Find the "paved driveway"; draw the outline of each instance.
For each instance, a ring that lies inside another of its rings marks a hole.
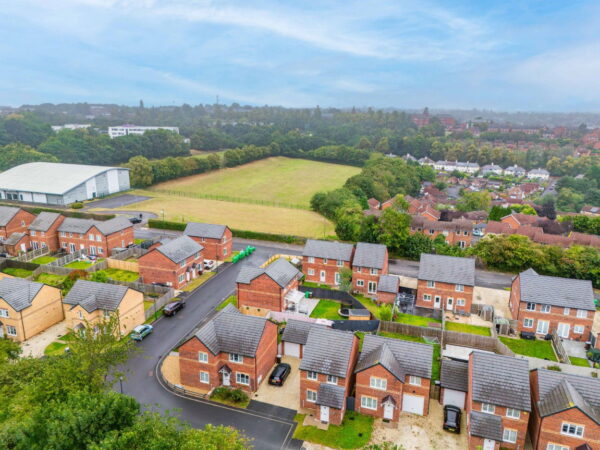
[[[300,359],[295,357],[283,356],[282,362],[289,364],[292,368],[290,373],[283,386],[273,386],[268,384],[268,378],[262,381],[261,385],[253,397],[257,401],[268,403],[294,410],[298,409],[300,405],[299,399],[300,381],[300,373],[299,371]]]
[[[136,203],[149,199],[151,197],[129,194],[125,194],[116,196],[98,200],[86,204],[86,209],[93,208],[99,208],[110,209],[117,208]]]

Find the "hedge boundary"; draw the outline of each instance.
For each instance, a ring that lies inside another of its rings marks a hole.
[[[109,220],[117,216],[114,214],[101,214],[72,211],[42,207],[32,206],[26,206],[16,203],[7,203],[1,202],[0,206],[4,206],[17,207],[22,209],[35,215],[39,215],[39,213],[43,212],[47,212],[58,213],[66,217],[89,219],[104,221]]]

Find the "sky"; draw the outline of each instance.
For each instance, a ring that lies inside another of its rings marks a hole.
[[[82,102],[136,105],[142,98],[146,106],[210,103],[232,103],[294,107],[365,107],[489,109],[508,111],[600,111],[600,2],[593,0],[446,1],[430,0],[238,0],[0,0],[0,105]]]

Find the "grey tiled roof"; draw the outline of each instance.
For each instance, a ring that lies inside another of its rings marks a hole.
[[[303,256],[309,256],[322,258],[326,258],[334,260],[351,261],[353,246],[350,244],[328,241],[315,240],[309,239],[306,243],[303,252]]]
[[[377,291],[380,292],[398,293],[400,280],[399,277],[392,275],[381,275],[378,282]]]
[[[374,348],[367,352],[363,349],[356,367],[355,373],[362,371],[379,364],[388,370],[395,377],[402,382],[404,382],[406,377],[406,372],[400,364],[387,344],[383,344]]]
[[[350,362],[351,351],[355,338],[354,334],[350,332],[341,331],[323,327],[312,327],[310,328],[300,367],[301,370],[313,371],[318,373],[340,377],[346,377]]]
[[[179,263],[184,260],[203,250],[204,247],[196,242],[188,236],[181,236],[172,240],[171,240],[155,249],[162,254],[175,263]]]
[[[0,298],[4,299],[14,310],[18,312],[23,310],[30,306],[33,300],[43,286],[43,284],[19,278],[4,278],[0,280]]]
[[[367,364],[371,362],[377,357],[370,355],[374,352],[380,352],[374,354],[385,357],[379,361],[387,361],[387,355],[382,353],[380,347],[385,346],[390,350],[403,373],[424,378],[431,378],[433,351],[433,346],[426,344],[385,337],[374,335],[365,335],[361,354],[358,362],[356,371],[363,370],[370,366]],[[388,366],[388,370],[392,371]]]
[[[473,351],[472,356],[473,367],[472,376],[472,397],[474,401],[492,404],[527,411],[531,411],[531,404],[528,361],[509,356]]]
[[[21,208],[5,206],[0,206],[0,226],[6,226],[11,219],[15,216],[20,209]]]
[[[490,439],[497,441],[502,442],[503,438],[503,430],[501,417],[497,415],[485,413],[478,411],[471,411],[470,416],[470,434],[474,436]]]
[[[323,325],[317,324],[312,322],[290,319],[287,323],[284,329],[282,336],[282,341],[305,345],[307,341],[308,337],[309,331],[312,327],[326,327]]]
[[[557,372],[544,369],[538,369],[539,402],[538,403],[540,414],[543,417],[574,407],[578,408],[598,424],[600,425],[600,379],[584,376],[574,375]]]
[[[352,265],[359,267],[383,269],[385,263],[387,258],[387,249],[385,245],[360,242],[357,243]]]
[[[29,230],[42,231],[47,231],[56,221],[56,220],[62,215],[58,213],[50,212],[43,211],[37,216],[29,226]]]
[[[69,232],[74,233],[85,234],[91,227],[95,225],[95,221],[91,219],[83,219],[77,218],[67,217],[61,224],[58,228],[58,232]]]
[[[18,243],[26,234],[27,233],[18,232],[14,232],[4,241],[4,245],[14,245]]]
[[[221,239],[227,228],[225,225],[221,225],[204,223],[199,223],[191,222],[187,224],[183,234],[188,236],[201,237],[213,239]]]
[[[122,216],[118,216],[114,218],[106,221],[96,221],[96,227],[102,234],[106,236],[133,226],[131,222],[126,218]]]
[[[528,269],[520,274],[520,291],[521,301],[526,302],[545,304],[562,307],[567,307],[588,310],[595,310],[593,289],[591,281],[587,280],[580,280],[547,276],[539,275],[532,269]]]
[[[222,353],[234,353],[249,357],[255,357],[260,340],[262,338],[267,320],[265,318],[241,314],[233,305],[229,305],[222,310],[211,320],[200,328],[194,335],[215,355]]]
[[[250,284],[251,281],[263,274],[267,275],[281,287],[284,288],[295,278],[300,274],[299,270],[284,258],[279,258],[265,268],[257,268],[249,266],[244,266],[241,270],[236,280],[237,283]]]
[[[345,399],[345,392],[344,388],[338,385],[329,384],[325,383],[321,383],[318,390],[316,403],[320,405],[332,407],[338,409],[342,409],[344,405]]]
[[[129,288],[125,286],[102,283],[78,279],[63,301],[63,303],[75,306],[80,305],[88,312],[92,312],[98,309],[112,311],[116,311],[119,305],[126,294]]]
[[[470,258],[455,257],[443,255],[421,254],[418,278],[422,280],[426,280],[471,286],[475,285],[475,260]]]
[[[441,387],[464,392],[468,392],[468,362],[464,361],[448,360],[442,360],[441,364],[440,379],[440,383]]]

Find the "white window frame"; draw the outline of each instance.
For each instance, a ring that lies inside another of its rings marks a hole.
[[[178,278],[178,282],[180,283],[184,281],[185,277],[185,274],[180,274]]]
[[[306,377],[309,380],[316,380],[318,379],[318,375],[317,372],[312,371],[308,371]]]
[[[337,271],[334,275],[334,283],[335,285],[339,285],[341,282],[341,274],[338,272]]]
[[[92,233],[90,233],[88,238],[90,239],[88,240],[94,241],[95,239],[95,235]]]
[[[587,310],[578,309],[576,317],[579,318],[587,318],[588,316]]]
[[[536,303],[530,302],[528,302],[527,301],[525,310],[528,311],[535,311],[536,309]]]
[[[482,403],[481,406],[481,412],[487,413],[490,414],[494,414],[495,412],[495,405],[487,403]]]
[[[8,318],[9,316],[8,310],[6,309],[0,309],[0,317]]]
[[[581,325],[574,325],[573,332],[575,334],[583,334],[585,330],[585,326]]]
[[[329,384],[333,384],[337,385],[338,383],[338,377],[336,376],[331,375],[327,375],[327,383]]]
[[[17,328],[11,325],[6,325],[6,332],[8,336],[17,336]]]
[[[429,294],[423,294],[423,301],[430,302],[431,300],[431,295]]]
[[[309,268],[307,272],[309,273],[307,274],[313,276],[314,274],[315,273],[313,268]]]
[[[306,393],[306,399],[308,402],[315,403],[317,400],[317,392],[312,390],[307,390]]]
[[[364,280],[360,280],[359,278],[356,283],[357,287],[364,287]]]
[[[336,263],[338,267],[343,267],[344,265],[344,261],[340,260],[337,260],[337,263]]]
[[[532,318],[524,318],[523,323],[523,327],[526,328],[533,328],[534,324],[534,319]]]
[[[457,301],[457,306],[465,306],[466,302],[465,299],[461,298],[458,298]]]
[[[371,268],[370,270],[370,274],[373,275],[377,275],[378,273],[378,269],[376,268]]]
[[[198,361],[201,363],[208,363],[208,354],[205,352],[198,352]]]
[[[549,443],[548,444],[546,450],[569,450],[569,447],[563,446],[559,444]]]
[[[567,422],[563,422],[561,426],[561,429],[560,433],[564,435],[576,437],[583,438],[584,434],[584,431],[585,427],[581,425],[574,424]],[[572,427],[576,430],[572,433],[568,430]],[[567,427],[567,431],[563,431],[565,430],[565,426]]]
[[[377,292],[377,282],[373,281],[369,281],[368,284],[368,293],[373,294]]]
[[[563,311],[563,315],[567,316],[570,315],[570,309],[569,307],[565,307]]]
[[[513,408],[507,408],[506,411],[506,417],[513,419],[520,419],[520,415],[521,411],[517,409]]]
[[[410,375],[409,378],[409,384],[412,385],[417,386],[421,386],[422,382],[422,381],[421,377]]]
[[[247,374],[239,372],[236,372],[236,384],[245,385],[250,385],[250,376]],[[246,378],[247,380],[247,381],[245,380]]]
[[[551,305],[543,304],[541,304],[540,308],[540,312],[547,314],[549,314],[551,311]]]
[[[323,264],[328,264],[328,258],[323,258]]]
[[[386,390],[387,388],[387,380],[384,378],[374,377],[370,377],[370,387],[374,389],[381,390]]]
[[[35,230],[31,230],[30,232],[30,236],[36,236],[36,232]]]
[[[209,384],[210,382],[210,376],[208,372],[200,371],[202,372],[199,372],[200,383]]]
[[[430,288],[435,288],[435,281],[429,280],[427,280],[427,287]]]
[[[536,333],[539,334],[548,334],[549,330],[549,321],[546,321],[538,320],[536,329]],[[541,324],[545,324],[545,331],[538,331],[540,330],[540,326]]]
[[[458,292],[464,292],[464,285],[460,284],[456,284],[455,287],[455,291]]]
[[[244,359],[242,355],[233,353],[229,353],[229,358],[228,358],[230,362],[235,363],[242,364]]]
[[[309,256],[308,259],[308,263],[313,263],[315,262],[315,258],[313,256]]]
[[[377,410],[377,399],[372,397],[365,396],[361,396],[361,408],[363,408],[373,410]]]
[[[517,430],[510,429],[504,428],[503,433],[503,442],[514,443],[516,443],[518,437],[518,433]]]

